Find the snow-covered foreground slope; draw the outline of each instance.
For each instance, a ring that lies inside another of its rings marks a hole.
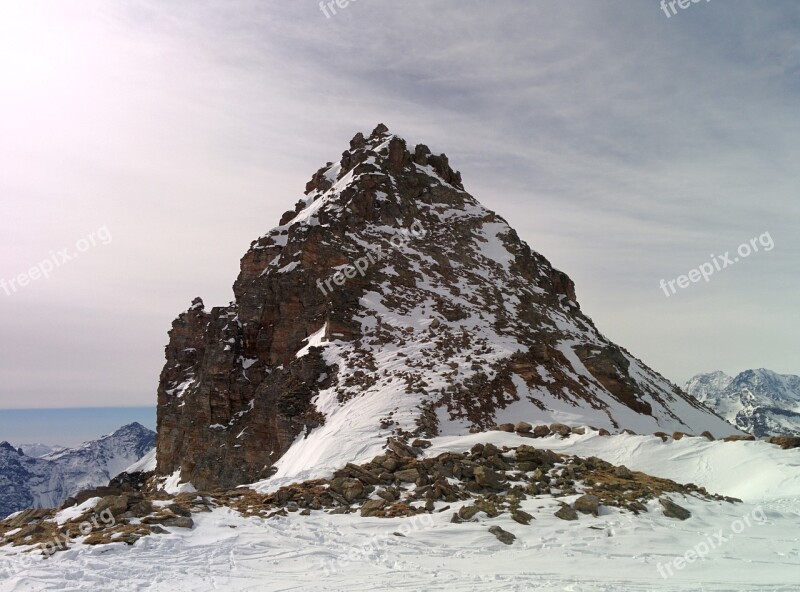
[[[592,435],[532,440],[496,431],[464,437],[438,438],[426,453],[433,456],[444,450],[466,450],[478,441],[509,445],[526,444],[585,455],[591,454],[629,467],[707,487],[710,491],[744,498],[742,505],[683,499],[675,499],[693,513],[685,522],[664,517],[656,506],[638,516],[607,508],[597,517],[586,516],[569,523],[552,516],[558,505],[553,498],[528,498],[521,507],[537,519],[525,527],[504,516],[475,523],[450,524],[451,511],[403,519],[375,519],[317,513],[307,517],[296,514],[274,519],[244,518],[225,508],[197,516],[194,530],[140,539],[134,546],[76,547],[18,571],[0,583],[0,592],[43,590],[84,591],[196,591],[217,590],[256,591],[357,590],[496,591],[550,590],[571,591],[783,591],[797,590],[800,571],[800,450],[784,450],[762,442],[712,443],[696,437],[666,444],[653,437],[621,435],[607,438]],[[518,536],[513,546],[504,546],[487,530],[496,524]],[[675,560],[684,555],[693,561],[682,565]],[[9,551],[0,548],[0,568]],[[18,556],[9,558],[14,566],[24,563]]]

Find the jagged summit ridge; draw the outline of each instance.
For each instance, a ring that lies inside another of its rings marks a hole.
[[[253,242],[243,258],[232,305],[207,310],[199,299],[173,323],[159,389],[158,472],[165,476],[180,471],[182,478],[201,488],[242,483],[271,476],[302,475],[381,447],[387,436],[455,434],[484,429],[504,419],[578,421],[612,429],[705,431],[727,434],[736,430],[622,349],[605,339],[578,307],[573,281],[520,239],[507,222],[467,193],[444,155],[435,156],[421,144],[410,150],[406,142],[379,125],[368,138],[357,133],[339,162],[320,168],[306,187],[306,196],[269,232]]]

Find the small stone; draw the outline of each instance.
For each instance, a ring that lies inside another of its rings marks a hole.
[[[724,438],[725,442],[748,441],[755,441],[755,436],[749,435],[732,435]]]
[[[705,431],[700,435],[711,441],[715,441],[716,439],[709,431]]]
[[[500,477],[496,472],[489,468],[481,466],[479,466],[474,469],[474,476],[476,481],[481,487],[498,490],[502,490],[503,488]]]
[[[361,517],[370,517],[382,514],[382,511],[385,507],[387,502],[383,499],[376,500],[370,500],[365,502],[361,509]]]
[[[177,517],[171,517],[164,520],[160,523],[164,526],[170,527],[185,528],[192,528],[194,524],[192,519],[185,517],[179,516]]]
[[[621,479],[630,480],[634,478],[633,474],[628,468],[623,465],[614,468],[614,475]]]
[[[685,520],[691,517],[691,512],[668,499],[662,498],[658,500],[664,509],[664,515],[671,518],[675,518],[681,520]]]
[[[540,438],[548,436],[552,433],[550,429],[547,425],[538,425],[533,429],[533,434],[536,438]]]
[[[574,501],[574,509],[579,512],[586,514],[591,514],[597,517],[601,501],[599,497],[589,494],[584,494]]]
[[[558,423],[554,423],[549,426],[550,431],[563,437],[569,436],[571,432],[571,428],[564,424]]]
[[[521,524],[525,525],[529,525],[531,520],[536,519],[532,515],[524,511],[520,510],[516,510],[511,513],[512,519]]]
[[[521,421],[516,423],[515,427],[515,431],[521,433],[530,433],[533,429],[533,425],[523,421]]]
[[[576,511],[572,507],[568,505],[563,505],[554,515],[559,518],[563,520],[571,521],[578,520],[578,515]]]
[[[166,506],[166,509],[170,511],[177,516],[187,517],[191,517],[192,513],[189,509],[177,503],[173,503]]]
[[[169,531],[168,531],[159,525],[155,524],[151,525],[148,525],[148,528],[151,533],[156,534],[169,534]]]
[[[464,506],[460,508],[457,515],[462,521],[472,520],[475,516],[480,510],[477,506]]]
[[[395,478],[404,483],[416,483],[417,479],[421,477],[417,469],[412,468],[395,472],[394,475]]]
[[[789,449],[800,448],[800,437],[792,436],[776,436],[769,438],[768,442],[772,444],[780,446],[783,449]]]
[[[502,544],[510,545],[514,543],[516,536],[498,526],[493,526],[489,528],[489,532],[494,535]]]
[[[512,433],[510,432],[514,432],[514,424],[510,423],[503,423],[505,424],[500,424],[496,426],[497,431],[507,432]]]

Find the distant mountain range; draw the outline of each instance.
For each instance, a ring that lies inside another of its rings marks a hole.
[[[59,449],[37,457],[45,445],[29,445],[18,448],[6,442],[0,443],[0,518],[23,509],[35,507],[56,507],[68,497],[82,490],[107,484],[109,480],[143,457],[155,447],[155,433],[138,423],[132,423],[121,428],[113,433],[96,440],[87,442],[75,448]]]
[[[683,389],[737,427],[758,437],[773,435],[800,435],[800,376],[783,375],[764,369],[746,370],[734,377],[719,371],[697,375],[687,382]]]

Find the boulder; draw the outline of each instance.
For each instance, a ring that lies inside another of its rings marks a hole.
[[[497,490],[502,490],[503,486],[501,482],[501,477],[494,471],[487,467],[479,466],[474,469],[474,477],[479,486],[486,488]]]
[[[557,423],[552,423],[549,427],[550,431],[563,437],[569,436],[571,432],[571,428],[565,424]]]
[[[579,497],[573,504],[576,511],[586,514],[591,514],[598,517],[598,513],[601,502],[600,498],[594,495],[586,494]]]
[[[567,505],[563,505],[554,515],[559,518],[563,520],[571,521],[578,520],[578,515],[576,511],[571,506]]]
[[[411,468],[409,469],[401,470],[394,473],[394,477],[398,480],[403,483],[415,483],[420,476],[419,471],[415,468]]]
[[[500,527],[495,525],[489,528],[489,532],[494,535],[502,544],[510,545],[514,543],[516,536],[510,532],[506,531]]]
[[[664,515],[671,518],[675,518],[681,520],[685,520],[691,517],[691,512],[668,499],[664,498],[660,498],[659,501],[664,509]]]
[[[480,510],[477,506],[462,506],[458,512],[458,516],[461,520],[465,521],[472,520],[475,516]]]
[[[369,517],[383,514],[382,510],[386,507],[387,503],[384,499],[379,499],[377,500],[370,500],[364,503],[361,509],[361,517]]]
[[[800,437],[794,436],[776,436],[769,438],[768,442],[779,446],[784,449],[800,448]]]
[[[511,514],[512,519],[521,524],[525,525],[529,525],[531,520],[535,519],[532,515],[524,511],[518,509],[512,511]]]
[[[125,513],[128,507],[128,495],[110,495],[102,498],[98,501],[94,509],[95,513],[100,514],[106,511],[110,511],[113,516],[118,517]]]
[[[515,431],[519,433],[530,433],[533,429],[532,425],[524,421],[520,421],[515,424]]]

